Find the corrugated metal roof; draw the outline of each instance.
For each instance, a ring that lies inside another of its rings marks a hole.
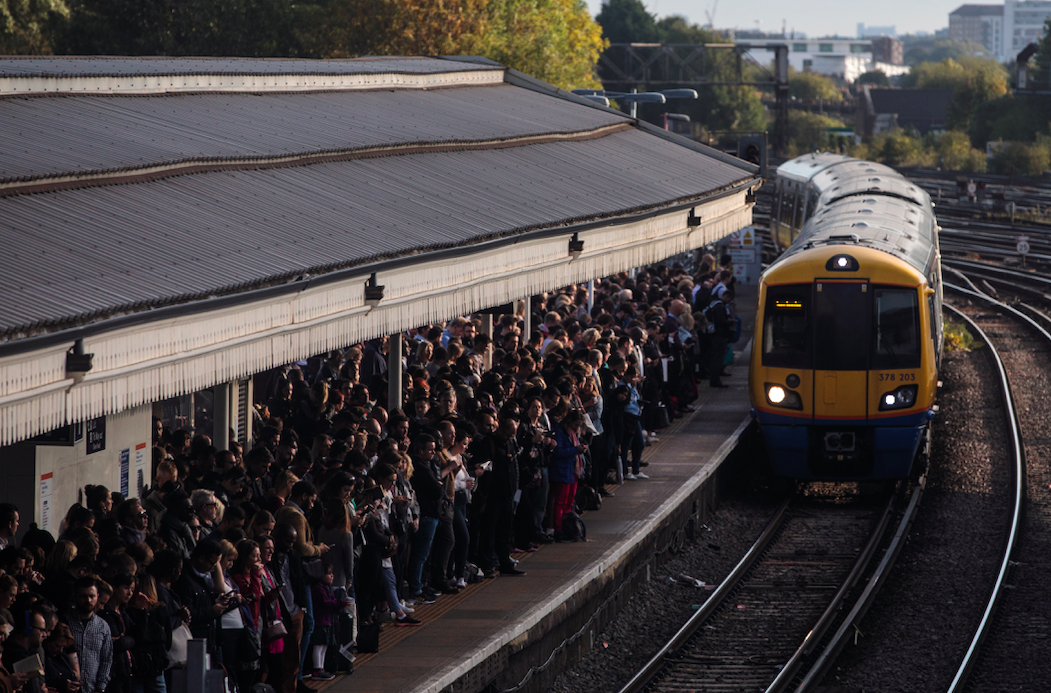
[[[130,169],[195,160],[211,161],[315,153],[396,145],[497,140],[526,136],[587,131],[628,120],[625,116],[506,85],[434,89],[260,94],[229,93],[152,96],[102,96],[12,97],[0,99],[0,181]],[[432,60],[458,69],[462,63]]]
[[[26,57],[6,56],[0,59],[0,77],[142,76],[155,75],[284,75],[339,75],[393,73],[428,74],[457,71],[490,70],[492,65],[418,57],[380,57],[340,60],[312,60],[236,58],[103,57]]]
[[[754,177],[749,170],[633,129],[590,140],[554,142],[498,149],[417,154],[325,163],[277,169],[227,171],[175,176],[157,181],[12,196],[0,199],[0,233],[6,244],[0,258],[0,333],[11,336],[48,325],[71,325],[95,317],[279,282],[305,272],[317,273],[427,249],[467,244],[487,238],[658,208],[678,200],[696,198]]]

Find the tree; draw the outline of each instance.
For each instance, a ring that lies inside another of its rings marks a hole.
[[[1051,18],[1048,18],[1045,22],[1043,35],[1038,44],[1038,50],[1032,60],[1032,66],[1030,76],[1032,83],[1039,85],[1039,88],[1044,89],[1051,87]]]
[[[595,66],[601,53],[609,44],[602,36],[602,28],[592,19],[584,0],[489,0],[489,16],[488,29],[480,38],[479,52],[489,58],[565,89],[602,87],[595,75]]]
[[[49,29],[52,24],[68,14],[68,8],[63,0],[0,0],[0,54],[7,55],[48,54],[52,49]]]
[[[952,129],[967,130],[977,109],[983,104],[1003,96],[1007,92],[1008,74],[1005,68],[997,61],[987,58],[962,57],[958,59],[947,59],[937,63],[924,63],[914,66],[904,78],[902,84],[907,87],[953,90],[954,97],[947,114],[947,124]]]
[[[286,0],[103,0],[71,0],[69,17],[56,32],[56,52],[72,54],[119,55],[192,55],[270,57],[294,55],[298,49],[294,30],[295,7]]]
[[[800,100],[813,101],[824,101],[838,103],[843,100],[842,94],[836,86],[832,79],[826,76],[812,72],[800,72],[790,71],[789,78],[790,95]]]
[[[866,72],[859,76],[855,83],[860,84],[868,84],[880,87],[890,87],[891,83],[889,77],[881,70]]]
[[[660,40],[657,29],[655,17],[646,10],[641,0],[609,0],[604,2],[596,19],[602,29],[602,36],[612,43],[626,43],[633,42],[652,43]]]
[[[993,172],[1008,175],[1015,175],[1038,176],[1051,167],[1051,139],[1045,138],[1034,143],[1012,142],[1002,143],[994,154],[990,163],[990,167]]]
[[[940,168],[947,170],[974,172],[985,172],[987,165],[986,157],[983,151],[973,148],[969,139],[965,133],[957,131],[950,131],[937,135],[928,135],[929,147],[932,152],[933,163]]]
[[[829,144],[828,128],[844,126],[842,122],[830,117],[798,110],[790,110],[789,115],[788,131],[790,156],[797,156],[816,151],[827,149]]]
[[[902,130],[897,130],[892,132],[876,135],[868,144],[861,147],[855,152],[855,156],[884,163],[891,166],[926,165],[930,163],[930,156],[924,149],[921,141],[917,138]]]
[[[926,62],[940,62],[947,59],[958,59],[963,57],[980,56],[989,56],[988,51],[980,44],[974,42],[932,37],[917,37],[908,35],[901,37],[904,44],[904,61],[906,65],[914,66]]]

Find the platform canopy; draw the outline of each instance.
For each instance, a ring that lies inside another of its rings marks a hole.
[[[644,264],[715,241],[751,222],[747,193],[760,182],[755,167],[482,59],[388,58],[333,61],[226,59],[0,57],[0,286],[0,444],[9,444],[54,428],[212,386],[359,341],[464,314]],[[66,356],[71,350],[93,355],[90,371]]]

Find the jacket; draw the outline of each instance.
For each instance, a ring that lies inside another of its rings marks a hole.
[[[549,470],[549,480],[554,483],[572,483],[576,481],[576,459],[580,452],[580,447],[573,444],[569,432],[559,424],[554,430],[556,446],[550,455]]]

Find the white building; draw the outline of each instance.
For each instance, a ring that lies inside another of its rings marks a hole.
[[[903,65],[894,65],[877,62],[873,59],[872,44],[871,39],[830,38],[806,39],[774,38],[776,39],[737,39],[736,44],[744,46],[756,46],[776,44],[789,45],[789,61],[792,68],[800,72],[809,71],[840,78],[849,83],[853,83],[858,77],[867,72],[879,70],[891,77],[907,73],[909,68]]]
[[[1004,53],[1004,5],[994,5],[966,4],[959,7],[949,14],[949,37],[954,40],[975,42],[982,45],[993,55],[1002,60]]]
[[[1004,44],[1004,55],[998,57],[1004,60],[1014,59],[1015,55],[1029,44],[1039,42],[1044,34],[1045,22],[1051,15],[1051,0],[1007,0],[1004,6],[1004,25],[1005,29]]]

